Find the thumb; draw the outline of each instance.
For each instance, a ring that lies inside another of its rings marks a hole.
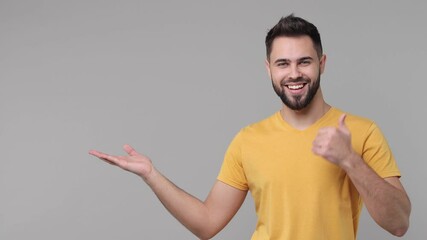
[[[348,129],[345,123],[345,120],[347,116],[346,114],[342,114],[339,119],[339,127],[340,129],[348,131]]]
[[[123,146],[123,148],[128,154],[128,155],[132,156],[136,156],[140,155],[134,150],[134,148],[127,144]]]

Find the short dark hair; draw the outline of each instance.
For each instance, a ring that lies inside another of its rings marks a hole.
[[[275,38],[283,36],[291,37],[308,36],[312,39],[314,47],[316,51],[319,58],[323,55],[323,52],[320,35],[315,25],[299,17],[296,17],[292,14],[281,18],[279,22],[271,29],[268,32],[265,41],[266,46],[267,60],[269,60],[272,48],[272,44]]]

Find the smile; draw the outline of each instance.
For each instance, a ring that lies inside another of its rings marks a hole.
[[[299,84],[295,85],[286,85],[286,87],[292,90],[297,90],[301,89],[306,85],[304,84]]]

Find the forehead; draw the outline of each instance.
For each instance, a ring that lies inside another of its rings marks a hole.
[[[273,40],[271,53],[270,54],[270,60],[275,61],[276,59],[283,58],[293,60],[308,56],[314,59],[318,58],[317,57],[317,53],[314,47],[314,43],[309,36],[301,36],[293,37],[281,36],[283,37],[278,37]]]

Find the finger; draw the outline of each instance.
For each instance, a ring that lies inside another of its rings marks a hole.
[[[318,155],[317,150],[315,146],[312,146],[312,152],[316,155]]]
[[[315,155],[322,156],[322,151],[321,153],[322,148],[319,146],[313,145],[312,147],[312,151]]]
[[[339,128],[343,129],[347,129],[345,122],[346,116],[346,114],[342,114],[339,119]]]
[[[88,152],[90,154],[101,159],[102,160],[106,161],[112,164],[116,165],[118,164],[120,160],[116,157],[94,150],[92,150]]]
[[[129,154],[127,155],[134,156],[139,156],[139,153],[134,150],[134,148],[127,144],[123,146],[123,149]]]
[[[90,149],[89,154],[99,158],[104,155],[105,155],[105,154],[96,150],[91,150]]]
[[[324,133],[319,133],[315,138],[312,143],[313,146],[318,146],[325,145],[328,141],[328,133],[326,132]]]
[[[321,148],[323,140],[322,142],[322,138],[316,137],[312,143],[312,147],[313,153],[315,149],[317,153],[318,153],[318,152]]]
[[[318,131],[318,135],[325,134],[330,132],[336,129],[336,127],[322,127],[324,128],[320,128]]]

